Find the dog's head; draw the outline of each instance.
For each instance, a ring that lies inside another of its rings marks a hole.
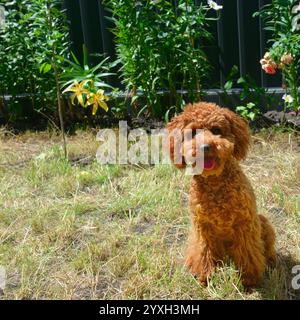
[[[167,128],[169,134],[170,150],[170,158],[178,168],[184,168],[187,162],[186,158],[201,156],[203,157],[203,170],[201,174],[204,177],[212,175],[220,175],[224,168],[226,163],[231,156],[238,160],[245,158],[249,147],[250,139],[249,129],[247,123],[235,113],[227,109],[218,107],[216,104],[209,103],[188,104],[182,113],[175,117],[168,123]],[[181,139],[174,138],[174,132],[181,132]],[[185,132],[188,132],[188,139],[185,139]],[[201,135],[200,140],[198,135]]]

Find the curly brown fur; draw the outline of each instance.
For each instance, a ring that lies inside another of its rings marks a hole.
[[[204,169],[202,173],[193,176],[189,196],[189,202],[192,224],[186,258],[186,264],[192,273],[196,275],[201,283],[205,283],[219,262],[224,261],[227,255],[232,259],[241,272],[242,279],[244,286],[254,286],[258,284],[262,277],[268,263],[274,262],[276,257],[274,245],[275,241],[275,234],[270,222],[263,216],[257,214],[255,195],[249,181],[242,171],[238,162],[246,157],[250,141],[250,136],[247,124],[239,116],[227,109],[221,108],[214,104],[201,102],[193,105],[188,105],[182,113],[174,118],[167,126],[169,133],[175,129],[203,129],[204,144],[209,145],[209,151],[204,152]],[[174,161],[174,152],[177,141],[170,136],[170,157]],[[185,158],[186,148],[181,148],[182,164],[175,164],[179,168],[185,168]],[[192,148],[197,148],[196,143],[192,143]]]

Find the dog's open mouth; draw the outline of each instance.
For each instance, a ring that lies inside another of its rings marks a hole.
[[[216,158],[214,157],[205,157],[204,160],[203,164],[203,168],[206,170],[213,170],[215,168],[216,164]]]

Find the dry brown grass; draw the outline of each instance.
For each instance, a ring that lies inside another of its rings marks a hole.
[[[225,265],[214,275],[207,288],[201,287],[182,265],[185,243],[189,226],[187,202],[189,178],[169,166],[139,168],[135,167],[102,166],[91,160],[98,146],[94,131],[80,132],[68,139],[70,156],[74,160],[72,164],[62,160],[58,137],[52,132],[35,133],[29,132],[18,136],[8,135],[2,129],[0,143],[0,264],[6,268],[8,277],[3,299],[35,299],[39,298],[58,299],[140,299],[144,298],[179,299],[292,299],[300,297],[300,290],[293,290],[291,286],[291,267],[300,263],[300,179],[299,138],[292,133],[262,133],[255,136],[252,151],[243,166],[255,188],[260,212],[271,219],[277,231],[277,243],[278,261],[276,268],[268,270],[262,286],[251,292],[246,292],[239,282],[239,277],[233,265]],[[77,161],[81,157],[89,159],[85,162]]]

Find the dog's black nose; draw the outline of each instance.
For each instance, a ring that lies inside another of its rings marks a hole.
[[[200,151],[204,153],[206,153],[210,151],[211,149],[211,145],[209,144],[204,144],[200,146]]]

